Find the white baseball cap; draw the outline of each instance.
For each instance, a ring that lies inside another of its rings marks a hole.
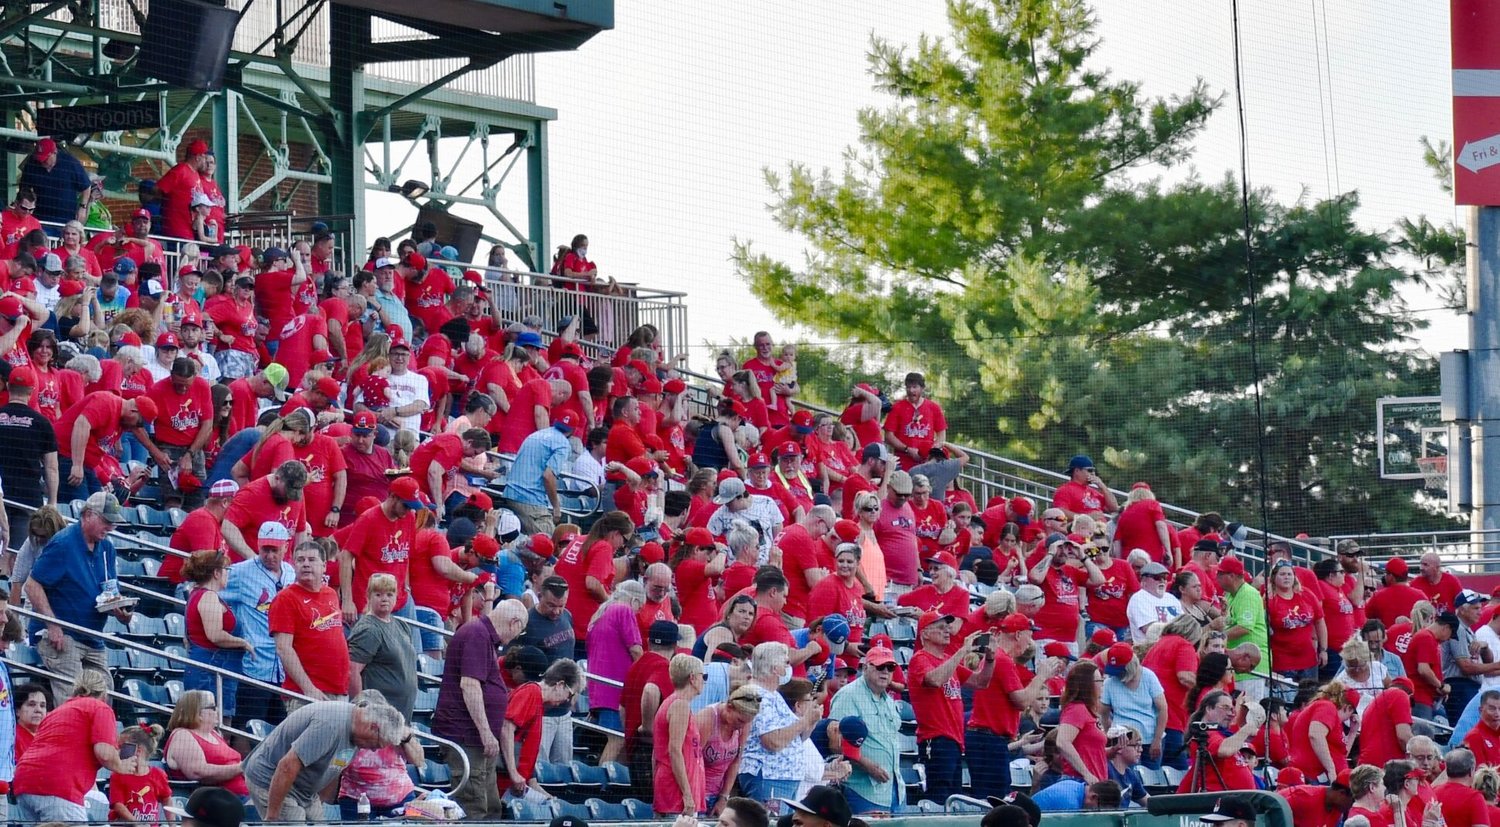
[[[285,544],[291,540],[291,533],[284,524],[278,522],[270,521],[262,524],[258,533],[258,541],[263,544],[272,542]]]

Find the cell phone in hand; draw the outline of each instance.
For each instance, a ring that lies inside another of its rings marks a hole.
[[[984,649],[990,646],[992,637],[991,633],[983,633],[976,637],[974,642],[975,648]]]

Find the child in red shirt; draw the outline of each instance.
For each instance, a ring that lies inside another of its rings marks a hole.
[[[109,795],[111,821],[120,822],[157,824],[165,820],[163,805],[171,799],[171,789],[165,772],[158,766],[149,765],[164,729],[157,724],[149,727],[133,726],[122,731],[119,738],[121,760],[134,761],[134,773],[116,772],[110,776]]]

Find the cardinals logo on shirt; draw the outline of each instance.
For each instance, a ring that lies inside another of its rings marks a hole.
[[[1412,638],[1413,632],[1408,631],[1399,635],[1393,640],[1392,644],[1395,650],[1398,654],[1405,654],[1408,650]]]
[[[7,686],[3,687],[0,687],[0,709],[9,708],[12,701],[10,688]]]
[[[326,465],[319,461],[320,457],[314,453],[309,453],[305,456],[296,458],[307,467],[308,475],[308,484],[320,483],[326,481],[327,477]]]
[[[201,415],[194,405],[191,399],[183,401],[178,409],[170,417],[170,423],[174,429],[184,432],[197,429],[201,423]]]
[[[36,398],[37,409],[44,411],[55,411],[59,409],[60,403],[60,391],[59,386],[55,379],[49,378],[38,390]]]
[[[283,327],[280,333],[280,338],[284,339],[293,335],[303,327],[306,323],[306,317],[299,315],[288,321]]]
[[[256,610],[263,614],[268,613],[273,595],[270,594],[268,590],[263,589],[256,603]]]
[[[30,364],[29,356],[24,347],[18,345],[5,354],[5,361],[9,363],[12,367],[22,367]]]
[[[312,631],[324,632],[342,627],[342,612],[337,610],[327,614],[313,617],[310,624]]]
[[[1302,603],[1298,602],[1291,606],[1279,619],[1279,624],[1285,629],[1290,630],[1304,628],[1313,623],[1313,616]]]
[[[956,676],[950,678],[943,686],[943,694],[946,699],[954,700],[961,698],[961,684]]]
[[[1094,595],[1101,599],[1123,599],[1125,595],[1125,584],[1117,578],[1111,575],[1104,583],[1096,587],[1091,590]]]
[[[1344,615],[1351,615],[1355,609],[1352,604],[1345,596],[1341,595],[1338,602],[1338,613]]]
[[[404,530],[397,530],[390,538],[382,548],[380,552],[380,558],[383,563],[393,563],[407,560],[409,556],[409,546],[403,538]]]
[[[932,431],[931,426],[920,413],[916,413],[908,424],[904,427],[904,435],[906,438],[925,439],[931,436]]]

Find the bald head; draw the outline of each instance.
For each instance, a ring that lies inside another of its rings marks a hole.
[[[525,629],[528,618],[528,611],[525,605],[518,599],[508,599],[500,602],[490,611],[489,617],[502,643],[508,643],[520,635]]]
[[[1246,673],[1251,671],[1259,665],[1262,659],[1262,654],[1259,647],[1253,643],[1242,643],[1227,652],[1231,665],[1236,672]]]
[[[1431,582],[1437,582],[1440,578],[1442,574],[1442,561],[1439,555],[1434,552],[1428,552],[1423,554],[1420,560],[1420,569],[1423,576]]]

